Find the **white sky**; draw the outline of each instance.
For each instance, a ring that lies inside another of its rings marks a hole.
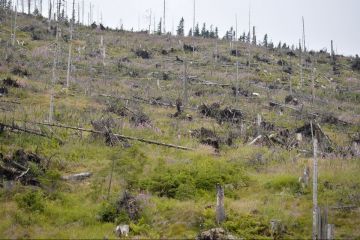
[[[360,54],[360,0],[355,0],[196,0],[196,22],[202,23],[206,22],[208,27],[212,24],[219,27],[221,38],[225,31],[235,24],[235,15],[238,15],[238,36],[244,31],[248,31],[248,18],[249,6],[251,6],[251,24],[256,26],[258,40],[262,40],[266,32],[276,45],[280,40],[289,44],[298,44],[302,34],[301,16],[305,17],[306,39],[308,48],[319,50],[325,47],[330,50],[330,40],[334,39],[335,50],[340,54],[351,55]],[[163,13],[163,0],[91,0],[95,7],[94,20],[98,20],[98,12],[102,12],[104,25],[118,27],[121,19],[126,30],[132,28],[137,31],[139,25],[141,29],[148,29],[149,22],[146,17],[147,12],[151,9],[156,18],[156,26]],[[193,0],[166,0],[166,27],[168,31],[175,30],[181,17],[185,19],[185,29],[186,35],[192,26],[193,18]],[[90,0],[85,0],[88,9]]]

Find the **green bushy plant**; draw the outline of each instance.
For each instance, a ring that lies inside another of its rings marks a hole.
[[[279,175],[281,176],[277,176],[271,180],[264,184],[266,188],[278,191],[288,190],[290,192],[294,194],[296,193],[300,193],[301,191],[301,186],[297,178],[298,177],[287,175]]]
[[[39,212],[43,212],[45,208],[44,200],[45,200],[44,194],[39,190],[32,190],[22,194],[17,194],[15,197],[18,207],[21,208],[26,209],[24,210],[35,212],[35,211]]]

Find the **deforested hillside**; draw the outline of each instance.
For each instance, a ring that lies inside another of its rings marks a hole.
[[[0,12],[0,211],[0,238],[116,238],[120,230],[128,226],[130,238],[175,239],[290,239],[311,238],[313,225],[313,186],[314,166],[318,166],[317,197],[319,234],[325,238],[324,228],[333,234],[333,238],[355,239],[360,237],[360,158],[360,57],[347,57],[323,50],[318,52],[285,45],[276,47],[265,42],[261,44],[225,39],[161,35],[110,29],[100,25],[85,26],[65,20],[55,22],[38,15],[16,14],[3,8]]]

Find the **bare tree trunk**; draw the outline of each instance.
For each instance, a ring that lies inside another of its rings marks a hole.
[[[54,106],[54,98],[55,90],[56,74],[57,62],[58,58],[59,38],[59,24],[60,6],[61,2],[58,0],[57,3],[57,11],[56,30],[56,40],[55,44],[54,57],[52,73],[51,91],[50,98],[50,102],[49,115],[48,122],[51,123],[53,122]]]
[[[303,32],[303,50],[306,54],[306,45],[305,32],[305,28],[304,17],[302,17]]]
[[[15,45],[16,37],[17,21],[17,6],[15,6],[14,22],[13,30],[12,41],[12,46],[13,46]]]
[[[335,64],[335,54],[333,44],[333,40],[331,40],[331,51],[332,63]]]
[[[222,186],[218,184],[217,184],[216,188],[217,192],[217,196],[216,211],[216,220],[217,224],[219,224],[225,221],[226,215],[225,216],[224,199],[224,190]]]
[[[48,15],[48,19],[49,23],[48,27],[49,33],[51,30],[51,26],[52,12],[52,6],[53,8],[51,0],[49,0],[49,4]]]
[[[31,6],[31,0],[28,0],[28,13],[30,16],[31,10],[31,8],[30,10]]]
[[[318,163],[317,156],[318,146],[318,142],[317,137],[313,136],[313,227],[312,236],[313,240],[317,240],[318,238],[318,212],[318,196],[317,192],[318,184]],[[312,123],[311,121],[311,129],[313,135],[313,131]]]
[[[67,78],[66,87],[69,88],[70,84],[71,65],[72,52],[72,48],[73,32],[73,31],[75,19],[75,0],[73,0],[73,8],[72,12],[73,12],[71,21],[70,22],[70,39],[69,50],[68,57],[67,74]]]
[[[86,24],[84,22],[85,5],[84,0],[82,0],[82,25]]]
[[[166,33],[166,23],[165,19],[166,15],[166,0],[164,0],[164,4],[163,9],[164,7],[163,12],[163,31],[165,35]]]
[[[300,75],[300,87],[302,88],[304,83],[303,74],[303,58],[302,47],[301,40],[299,40],[299,59]]]
[[[188,81],[187,77],[188,79],[187,72],[187,62],[188,61],[184,60],[184,76],[183,85],[184,89],[183,96],[183,107],[185,108],[187,106],[188,102]]]
[[[24,13],[25,9],[24,2],[24,0],[21,0],[22,13]]]
[[[314,103],[315,97],[315,76],[316,70],[315,66],[313,66],[312,79],[311,77],[312,81],[312,103]]]

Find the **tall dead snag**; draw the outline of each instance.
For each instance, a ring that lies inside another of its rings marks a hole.
[[[59,42],[59,25],[60,13],[61,1],[58,1],[57,4],[57,11],[56,30],[56,38],[55,43],[54,56],[52,72],[51,91],[50,96],[50,100],[49,115],[48,120],[50,124],[53,120],[54,108],[54,98],[55,90],[56,74],[57,62],[58,58]]]
[[[15,7],[14,17],[14,21],[13,32],[11,42],[13,47],[15,45],[16,37],[17,21],[17,4]]]
[[[68,59],[67,72],[67,76],[66,87],[69,88],[70,83],[71,65],[72,49],[73,31],[75,20],[75,0],[73,0],[72,14],[72,18],[70,22],[70,41],[69,48]]]
[[[333,40],[331,40],[331,56],[333,64],[335,63],[335,54],[333,44]]]
[[[223,187],[219,184],[216,185],[217,195],[216,212],[216,221],[218,225],[224,221],[225,221],[226,215],[225,216],[224,199],[224,191]]]
[[[318,211],[319,213],[318,204],[318,196],[317,192],[318,186],[318,162],[317,157],[318,145],[318,141],[316,137],[314,137],[313,140],[313,229],[312,236],[313,240],[315,240],[319,239],[318,232]]]
[[[184,64],[184,72],[183,85],[184,89],[183,96],[183,102],[185,108],[188,102],[188,81],[187,77],[188,79],[187,72],[187,62],[185,59]]]

